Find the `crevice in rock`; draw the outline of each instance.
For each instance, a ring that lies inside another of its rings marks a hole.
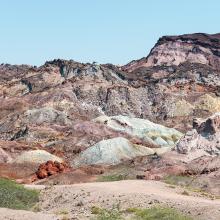
[[[26,125],[25,128],[20,130],[16,133],[14,135],[10,140],[13,141],[22,137],[26,136],[28,133],[28,128]]]

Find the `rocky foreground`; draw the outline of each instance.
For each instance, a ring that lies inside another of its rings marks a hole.
[[[201,190],[217,200],[220,195],[220,69],[220,35],[194,34],[179,36],[169,36],[160,38],[147,57],[132,62],[124,66],[117,66],[110,64],[100,65],[96,63],[84,64],[73,61],[59,60],[50,61],[39,67],[19,65],[0,64],[0,177],[15,179],[18,183],[39,184],[72,184],[76,183],[100,181],[107,178],[138,179],[162,181],[171,176],[177,176],[186,177],[186,180],[178,182],[182,186]]]

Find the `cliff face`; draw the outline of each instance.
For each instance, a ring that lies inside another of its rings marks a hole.
[[[220,69],[220,34],[209,35],[207,34],[197,33],[199,34],[192,34],[177,36],[165,36],[159,39],[157,43],[151,51],[148,56],[139,60],[134,61],[122,67],[123,70],[130,72],[138,68],[143,67],[157,66],[166,65],[164,66],[178,65],[185,62],[202,64],[210,66],[216,69]]]

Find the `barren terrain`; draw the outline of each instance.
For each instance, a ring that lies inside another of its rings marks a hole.
[[[155,181],[131,180],[126,181],[106,182],[100,182],[77,184],[72,185],[46,186],[31,185],[27,187],[41,189],[41,201],[39,207],[42,213],[53,214],[66,212],[70,219],[89,219],[91,216],[91,208],[94,206],[111,209],[114,206],[118,205],[122,211],[132,207],[141,207],[145,208],[154,205],[159,205],[173,207],[200,220],[218,220],[220,215],[220,199],[212,200],[205,197],[197,193],[190,193],[190,195],[183,195],[184,189],[180,187],[176,187],[174,188],[167,184],[161,182]]]

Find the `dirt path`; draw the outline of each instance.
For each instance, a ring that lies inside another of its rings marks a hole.
[[[111,208],[115,205],[117,205],[123,210],[132,207],[148,207],[157,204],[176,208],[183,212],[192,216],[196,219],[203,220],[220,220],[220,200],[212,200],[196,195],[182,195],[183,189],[179,188],[170,188],[168,185],[161,182],[152,181],[130,180],[114,182],[103,182],[87,183],[71,185],[64,185],[48,187],[40,186],[31,186],[31,187],[42,189],[40,208],[44,213],[54,213],[67,216],[71,219],[89,219],[91,215],[91,207],[94,206],[106,208]]]

